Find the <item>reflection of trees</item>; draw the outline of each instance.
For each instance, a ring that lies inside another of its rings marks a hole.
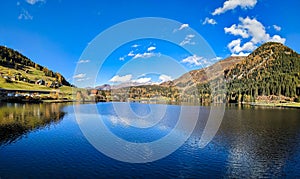
[[[14,142],[19,139],[26,134],[32,131],[49,126],[54,123],[58,123],[62,119],[65,114],[64,112],[60,111],[64,104],[54,104],[56,103],[48,104],[10,104],[8,103],[1,106],[0,103],[0,146],[6,144]]]

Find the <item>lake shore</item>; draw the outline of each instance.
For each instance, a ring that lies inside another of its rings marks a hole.
[[[299,108],[300,110],[300,103],[295,102],[283,103],[274,103],[258,102],[251,102],[253,103],[248,103],[252,106],[256,106],[271,107],[278,107],[293,108]]]

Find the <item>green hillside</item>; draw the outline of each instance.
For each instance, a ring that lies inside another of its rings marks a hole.
[[[12,49],[0,45],[0,88],[9,89],[17,89],[40,90],[47,90],[70,87],[70,84],[60,73],[54,72],[45,67],[35,63],[20,53]]]
[[[46,91],[52,91],[54,90],[60,93],[59,97],[51,95],[42,95],[43,99],[66,99],[73,100],[73,88],[70,84],[60,73],[54,72],[50,70],[46,67],[40,65],[32,61],[20,53],[12,49],[0,45],[0,90],[23,90]],[[4,93],[0,94],[0,98],[7,95]]]
[[[270,42],[263,45],[257,49],[242,61],[231,68],[224,71],[225,78],[227,81],[227,89],[229,95],[239,97],[239,99],[235,98],[234,101],[254,101],[260,96],[280,96],[290,98],[289,100],[297,99],[299,95],[300,75],[300,55],[291,49],[279,43]]]
[[[44,67],[32,61],[20,53],[12,49],[0,45],[0,74],[2,79],[0,79],[0,88],[20,88],[24,89],[33,87],[40,88],[44,89],[44,87],[33,85],[39,80],[45,81],[45,86],[52,88],[57,88],[61,86],[70,86],[70,83],[59,73],[54,72],[50,70],[46,67]]]

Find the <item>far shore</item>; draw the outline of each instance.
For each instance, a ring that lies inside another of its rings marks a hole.
[[[295,102],[279,103],[275,103],[259,102],[250,102],[252,103],[247,103],[245,104],[250,104],[252,106],[257,106],[272,107],[277,107],[292,108],[299,108],[300,110],[300,103]]]
[[[51,98],[49,97],[45,99],[45,98],[34,96],[36,97],[26,96],[15,96],[1,97],[0,95],[0,102],[22,103],[87,103],[108,102],[115,102],[113,101],[105,101],[85,100],[78,100],[63,98],[57,98],[59,99]],[[300,103],[298,102],[291,102],[285,101],[287,102],[269,101],[258,101],[254,102],[243,102],[239,104],[245,105],[255,106],[270,107],[295,108],[296,108],[300,109]],[[165,104],[186,105],[190,105],[188,104],[197,105],[211,105],[208,103],[203,104],[191,103],[183,103],[170,101],[158,100],[154,100],[137,99],[133,100],[128,100],[128,102],[146,103],[151,104],[151,103],[156,104]],[[229,104],[237,104],[239,103],[226,103]],[[121,102],[119,101],[114,101],[117,102]]]

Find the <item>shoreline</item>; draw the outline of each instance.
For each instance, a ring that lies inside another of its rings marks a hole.
[[[1,99],[0,97],[0,102],[9,103],[27,103],[31,104],[42,103],[78,103],[76,102],[85,103],[97,103],[97,101],[91,101],[89,100],[85,101],[81,101],[69,99],[36,99],[32,98],[28,99],[15,97],[10,97],[12,98],[7,98]],[[274,102],[243,102],[241,103],[225,103],[228,104],[237,104],[254,106],[265,107],[274,107],[279,108],[277,107],[288,108],[293,108],[300,109],[300,103],[298,102],[288,102],[284,103]],[[137,100],[133,101],[129,101],[132,102],[142,103],[151,104],[168,104],[181,105],[177,103],[161,103],[157,101],[142,101]],[[198,105],[201,106],[201,104],[190,103],[190,104],[194,105]],[[187,105],[189,105],[189,103],[182,103],[182,104]],[[108,102],[112,102],[114,101],[110,101]],[[208,107],[210,105],[209,103]]]
[[[251,106],[255,106],[270,107],[276,107],[291,108],[295,108],[300,109],[300,103],[295,102],[283,103],[274,103],[258,102],[253,102],[249,103],[245,103],[251,105]]]

